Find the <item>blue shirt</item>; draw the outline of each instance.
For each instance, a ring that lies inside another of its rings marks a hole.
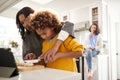
[[[93,47],[94,47],[96,46],[97,36],[99,36],[94,34],[93,37],[90,33],[89,40],[89,44]]]

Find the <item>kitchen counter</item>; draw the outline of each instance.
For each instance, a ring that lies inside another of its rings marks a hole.
[[[27,71],[19,72],[21,73],[17,76],[10,78],[1,78],[0,76],[0,80],[83,80],[81,79],[81,75],[82,74],[73,72],[65,71],[56,69],[46,68],[42,68],[44,69],[36,70]]]

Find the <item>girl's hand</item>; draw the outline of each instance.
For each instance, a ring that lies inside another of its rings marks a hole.
[[[48,63],[52,61],[52,58],[55,57],[50,55],[53,55],[49,53],[45,53],[43,54],[38,58],[40,59],[44,59],[45,63]]]
[[[58,51],[54,57],[53,56],[51,62],[52,62],[60,58],[62,58],[63,54],[64,53],[59,52]]]
[[[44,59],[46,63],[53,61],[53,59],[56,54],[58,50],[60,45],[61,45],[63,41],[59,40],[57,40],[55,44],[54,43],[53,47],[43,54],[41,55]]]
[[[49,55],[47,54],[42,55],[38,58],[43,59],[44,59],[45,63],[49,63],[54,61],[62,56],[63,55],[59,52],[58,52],[53,56],[46,57]]]
[[[55,55],[58,49],[56,46],[54,46],[42,55],[43,56],[45,61],[47,62],[51,62],[51,60]]]
[[[91,47],[88,49],[95,50],[95,48],[93,47]]]

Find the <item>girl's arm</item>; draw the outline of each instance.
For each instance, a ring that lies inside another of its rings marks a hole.
[[[61,52],[57,52],[57,54],[53,57],[52,61],[55,61],[56,59],[63,58],[77,58],[83,55],[81,53],[83,52],[81,51],[77,51],[79,52],[67,52],[65,53]]]
[[[44,56],[44,60],[47,62],[51,62],[51,59],[49,58],[53,57],[54,57],[54,56],[57,52],[60,46],[63,42],[69,35],[68,33],[62,30],[61,30],[59,34],[56,42],[51,49],[49,49],[46,53],[45,51],[44,55],[41,55],[41,57]]]
[[[53,61],[59,58],[77,58],[81,56],[82,56],[84,48],[82,44],[79,44],[76,40],[71,37],[69,37],[63,42],[63,46],[69,51],[65,52],[57,52],[53,57],[49,57],[49,60],[51,61],[46,61],[46,63],[52,62]],[[44,59],[45,61],[45,58]]]

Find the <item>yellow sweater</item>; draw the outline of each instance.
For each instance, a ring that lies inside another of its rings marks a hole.
[[[75,58],[61,58],[59,59],[58,59],[53,62],[47,64],[47,67],[58,69],[70,71],[75,72],[77,72],[76,62]],[[79,51],[83,51],[83,45],[79,44],[75,39],[70,36],[61,44],[61,45],[58,51],[59,52],[65,52],[63,53],[67,52],[76,51],[74,52]],[[43,42],[42,54],[43,53],[44,53],[54,45],[57,39],[57,35],[51,42],[46,40]]]

